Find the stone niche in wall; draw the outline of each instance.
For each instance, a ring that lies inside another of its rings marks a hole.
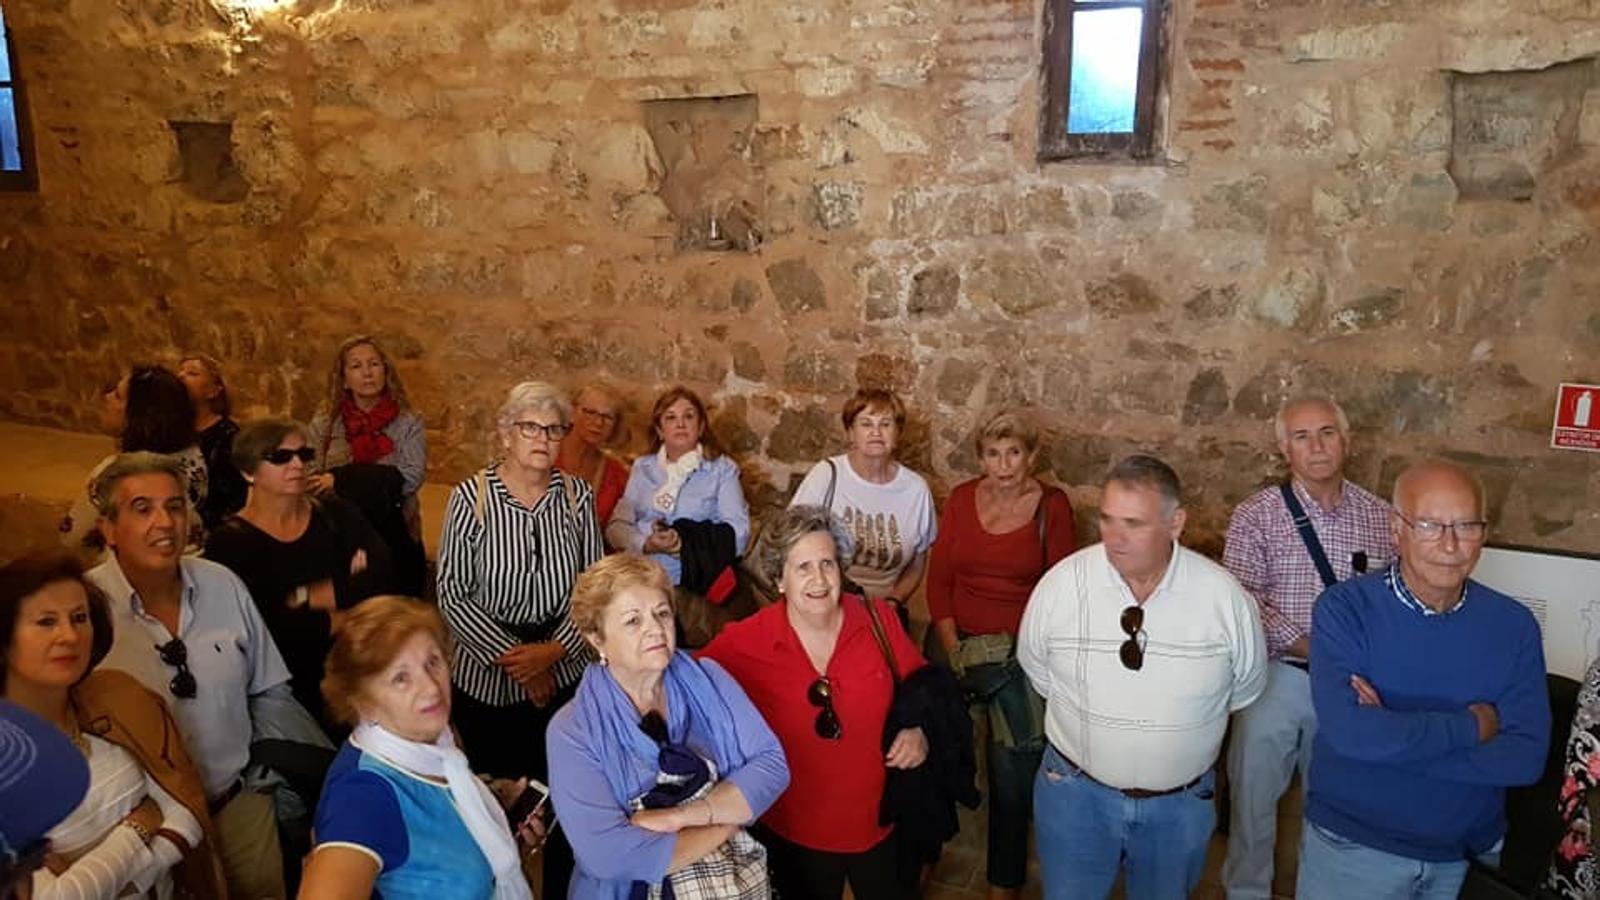
[[[676,245],[679,250],[754,251],[763,241],[762,211],[765,193],[763,174],[753,160],[751,144],[760,108],[755,94],[647,100],[642,103],[644,123],[666,171],[659,194],[678,225]]]
[[[1472,73],[1456,72],[1452,76],[1453,135],[1449,171],[1463,200],[1480,199],[1521,201],[1530,199],[1541,176],[1577,151],[1585,92],[1600,83],[1600,69],[1594,59],[1584,59],[1537,70]]]
[[[249,185],[235,162],[232,141],[233,122],[217,122],[172,120],[168,124],[176,136],[178,151],[178,181],[191,196],[211,203],[229,204],[244,201],[249,193]]]

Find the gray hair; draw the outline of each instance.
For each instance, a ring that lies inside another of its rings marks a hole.
[[[1274,433],[1279,444],[1287,443],[1288,437],[1287,415],[1293,410],[1303,406],[1324,405],[1333,411],[1340,434],[1348,437],[1350,430],[1349,420],[1345,412],[1338,402],[1326,394],[1312,392],[1295,395],[1283,401],[1278,408],[1274,420]]]
[[[1124,458],[1113,466],[1106,477],[1106,484],[1116,483],[1126,486],[1138,486],[1155,490],[1163,501],[1164,514],[1169,520],[1181,505],[1181,484],[1175,471],[1167,464],[1155,456],[1144,454],[1135,454]]]
[[[188,480],[182,461],[175,456],[144,451],[117,454],[111,462],[94,477],[89,490],[89,497],[98,512],[108,520],[116,521],[118,510],[114,499],[117,486],[126,478],[149,474],[165,474],[171,476],[177,484],[187,503]]]
[[[800,540],[813,533],[828,533],[835,542],[837,559],[841,572],[853,562],[855,553],[854,538],[844,524],[824,506],[804,504],[784,509],[768,519],[758,541],[757,558],[760,573],[771,585],[777,585],[781,580],[783,568],[789,554]]]
[[[497,427],[502,430],[510,428],[520,414],[530,410],[542,412],[555,412],[563,425],[570,425],[572,420],[572,406],[565,393],[553,384],[540,381],[525,381],[511,388],[496,417]]]

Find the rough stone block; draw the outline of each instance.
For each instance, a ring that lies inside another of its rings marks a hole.
[[[910,296],[907,306],[908,313],[915,316],[944,314],[954,309],[959,296],[961,283],[960,275],[951,266],[940,264],[919,271],[913,276]]]
[[[1162,301],[1152,285],[1142,277],[1131,273],[1121,273],[1107,280],[1089,284],[1085,291],[1089,307],[1095,313],[1104,317],[1115,318],[1152,313],[1162,308]]]
[[[1402,316],[1404,305],[1404,292],[1397,288],[1385,288],[1369,294],[1336,311],[1331,318],[1333,330],[1343,333],[1352,333],[1370,331],[1395,323]]]
[[[1189,385],[1185,399],[1181,421],[1185,425],[1202,425],[1213,424],[1229,410],[1229,387],[1223,372],[1216,368],[1209,368],[1199,373]]]
[[[1207,191],[1195,208],[1195,223],[1198,227],[1238,231],[1251,234],[1266,234],[1268,227],[1269,204],[1271,196],[1268,183],[1264,176],[1256,175],[1247,178],[1215,185]]]
[[[777,461],[789,463],[813,463],[824,456],[832,446],[839,424],[833,412],[822,405],[810,405],[797,409],[785,408],[780,415],[777,425],[772,429],[767,442],[767,455]]]
[[[184,189],[194,197],[212,203],[226,204],[242,202],[251,190],[233,157],[233,122],[171,121],[170,125],[177,139],[180,166],[179,179]]]
[[[1594,83],[1594,65],[1586,60],[1538,70],[1454,74],[1452,85],[1452,102],[1456,117],[1449,169],[1464,198],[1528,200],[1540,176],[1554,162],[1570,154],[1577,144],[1585,91]]]
[[[1325,279],[1320,272],[1305,266],[1292,266],[1281,271],[1258,297],[1254,306],[1255,315],[1263,321],[1285,327],[1303,327],[1310,323],[1320,311],[1325,294]]]
[[[831,348],[820,349],[791,351],[786,361],[784,372],[786,385],[799,390],[830,394],[842,392],[850,386],[844,372],[839,352]]]
[[[837,230],[854,226],[860,221],[861,207],[863,199],[863,188],[859,183],[819,182],[813,186],[813,218],[817,226],[825,230]]]
[[[766,268],[765,272],[770,289],[783,312],[790,315],[826,308],[826,290],[820,277],[807,261],[797,258],[774,263]]]

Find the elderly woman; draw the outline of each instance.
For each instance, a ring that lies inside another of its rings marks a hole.
[[[206,529],[219,527],[228,515],[240,509],[246,501],[248,487],[232,460],[232,443],[240,427],[231,417],[232,405],[219,362],[211,356],[196,353],[185,356],[180,361],[177,374],[187,390],[195,409],[194,427],[198,435],[198,444],[206,466],[207,486],[205,499],[198,510]]]
[[[86,759],[91,777],[87,794],[73,812],[48,832],[52,851],[32,880],[32,896],[40,899],[109,900],[131,893],[168,898],[179,884],[193,897],[225,897],[219,865],[210,848],[211,823],[199,773],[189,758],[171,714],[160,698],[120,671],[91,671],[107,655],[113,639],[106,597],[86,583],[76,558],[63,555],[28,557],[0,568],[0,632],[7,636],[0,658],[0,696],[57,726]]]
[[[317,843],[304,873],[299,896],[308,900],[363,900],[376,896],[464,900],[532,898],[521,868],[519,849],[501,804],[505,801],[477,778],[451,736],[451,679],[446,659],[448,640],[442,621],[431,607],[405,597],[378,597],[349,613],[329,656],[322,688],[329,710],[354,729],[329,770],[314,820]]]
[[[209,491],[205,458],[196,440],[194,406],[182,381],[173,373],[160,366],[140,365],[108,388],[103,397],[102,426],[117,438],[120,452],[146,451],[175,456],[184,468],[189,503],[196,509],[203,507]],[[88,491],[96,476],[116,457],[114,453],[101,460],[87,475],[83,494],[76,499],[60,528],[63,542],[73,548],[98,543],[96,502]],[[192,522],[187,544],[197,551],[204,540],[204,527],[197,516]]]
[[[629,469],[605,449],[616,440],[622,426],[621,416],[622,400],[613,387],[602,382],[595,382],[583,387],[574,398],[574,430],[562,444],[556,465],[563,471],[583,478],[596,494],[597,519],[603,523],[608,522],[627,485]]]
[[[549,734],[552,795],[560,821],[575,850],[579,867],[569,897],[575,900],[624,900],[645,895],[765,899],[770,895],[764,849],[743,829],[772,804],[788,783],[788,770],[779,741],[735,681],[715,661],[696,661],[675,648],[671,586],[660,565],[634,554],[618,554],[597,562],[580,577],[572,600],[572,618],[602,660],[588,668],[574,700],[557,713]]]
[[[987,875],[991,900],[1018,897],[1025,878],[1033,779],[1041,760],[1043,745],[1043,700],[1034,694],[1015,658],[1015,636],[1031,592],[1044,571],[1076,549],[1072,505],[1061,489],[1043,484],[1031,474],[1038,452],[1038,432],[1026,418],[1015,411],[1001,410],[982,424],[974,440],[984,475],[956,486],[946,503],[931,554],[927,596],[933,628],[929,641],[960,677],[966,692],[988,721],[987,773],[989,812]]]
[[[389,591],[393,573],[387,546],[355,506],[335,496],[314,497],[306,490],[314,454],[303,427],[290,419],[269,418],[246,423],[233,441],[233,464],[250,486],[246,506],[209,535],[204,556],[231,569],[247,587],[287,665],[295,698],[333,735],[342,730],[324,708],[318,687],[338,616],[366,598]]]
[[[841,519],[854,536],[856,555],[846,575],[871,597],[889,599],[901,608],[922,581],[928,552],[937,534],[933,500],[925,478],[896,461],[893,455],[906,418],[905,406],[895,394],[885,390],[863,388],[844,403],[842,418],[849,449],[843,454],[820,461],[807,474],[791,499],[791,505],[814,504],[826,507]]]
[[[499,460],[456,486],[449,497],[439,551],[437,592],[440,611],[455,638],[450,667],[457,696],[455,723],[475,769],[504,779],[531,775],[546,780],[545,734],[550,718],[572,694],[588,660],[587,644],[568,616],[572,587],[579,573],[604,554],[590,486],[554,467],[560,444],[571,430],[572,410],[565,396],[551,384],[527,381],[512,388],[496,416]],[[571,864],[570,849],[557,831],[544,850],[545,893],[563,896]]]
[[[821,506],[798,506],[782,511],[767,526],[758,561],[768,578],[781,588],[781,599],[747,619],[731,624],[704,649],[703,656],[720,664],[738,681],[778,736],[791,770],[790,788],[762,818],[775,886],[785,900],[838,900],[847,880],[856,898],[900,897],[908,887],[891,829],[880,824],[878,799],[883,795],[888,769],[913,769],[924,763],[928,742],[920,727],[896,731],[885,750],[884,737],[896,683],[925,664],[886,601],[841,594],[842,573],[850,555],[850,534]],[[885,655],[893,655],[898,671],[890,672]],[[887,643],[888,654],[876,638],[880,632]]]
[[[1560,839],[1553,851],[1541,891],[1538,895],[1571,900],[1594,900],[1600,896],[1600,848],[1595,831],[1596,822],[1600,822],[1600,657],[1589,665],[1578,691],[1576,708],[1565,751],[1564,775],[1560,791],[1557,811],[1561,822]]]
[[[426,442],[422,419],[409,402],[399,373],[374,337],[359,335],[346,340],[339,348],[328,384],[326,405],[310,423],[309,446],[315,449],[318,472],[308,481],[311,492],[321,495],[335,493],[356,504],[388,544],[395,562],[397,583],[405,594],[421,595],[427,569],[417,494],[426,477]]]
[[[734,586],[733,569],[746,545],[749,531],[749,513],[739,480],[739,466],[724,453],[714,433],[709,429],[705,404],[693,391],[678,385],[661,394],[652,409],[650,454],[635,460],[624,494],[606,528],[608,543],[616,549],[648,555],[663,567],[674,585],[680,623],[691,646],[699,646],[711,637],[704,612],[705,600],[721,605]]]

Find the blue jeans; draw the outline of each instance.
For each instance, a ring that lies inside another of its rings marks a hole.
[[[1228,849],[1222,877],[1228,900],[1267,900],[1271,895],[1279,802],[1297,768],[1304,787],[1309,769],[1316,726],[1307,672],[1277,660],[1268,666],[1266,688],[1255,702],[1234,714],[1227,760],[1231,795]]]
[[[1368,847],[1335,834],[1306,821],[1303,826],[1296,894],[1297,900],[1341,900],[1358,897],[1368,900],[1453,900],[1458,896],[1468,869],[1467,861],[1430,862],[1406,858]]]
[[[1144,799],[1130,799],[1117,790],[1098,783],[1063,758],[1053,747],[1047,747],[1034,786],[1035,827],[1045,899],[1050,900],[1085,900],[1109,895],[1120,869],[1125,867],[1127,900],[1167,900],[1189,896],[1201,879],[1208,842],[1215,825],[1214,773],[1208,771],[1195,785],[1172,794]]]

